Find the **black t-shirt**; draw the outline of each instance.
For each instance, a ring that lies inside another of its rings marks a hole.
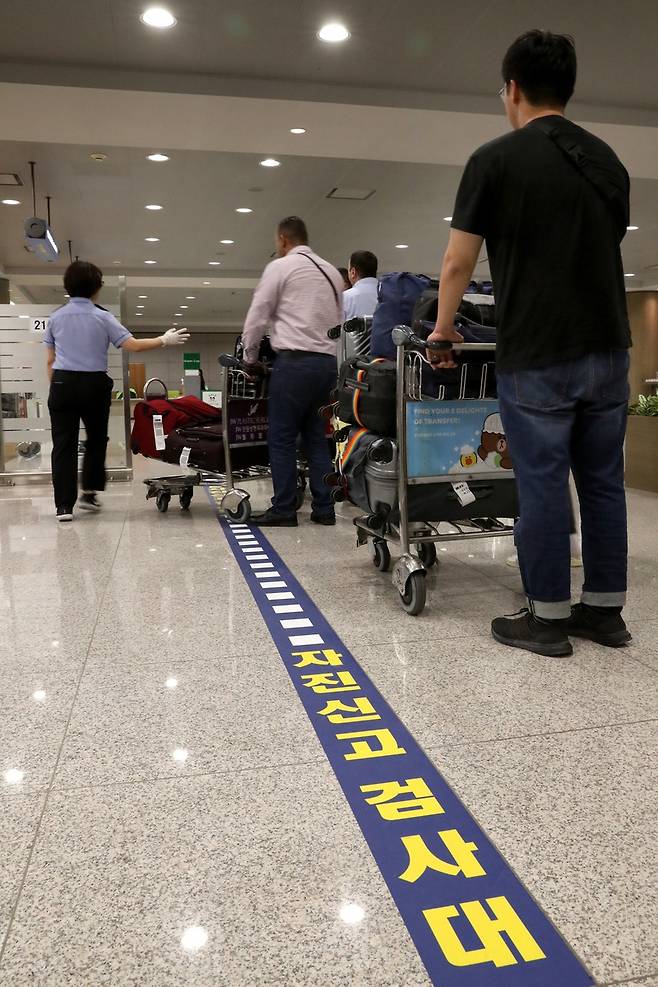
[[[479,148],[468,161],[459,189],[451,226],[485,238],[494,287],[498,330],[497,368],[504,372],[547,366],[606,349],[625,349],[631,345],[620,244],[628,223],[629,180],[627,172],[612,150],[602,141],[562,117],[545,118],[562,130],[613,176],[622,190],[622,208],[616,215],[604,197],[537,125],[539,120]]]

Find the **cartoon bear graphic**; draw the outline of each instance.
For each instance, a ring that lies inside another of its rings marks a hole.
[[[478,454],[481,460],[486,461],[493,453],[495,465],[503,469],[512,469],[513,466],[500,414],[491,414],[485,419],[481,437],[481,444],[478,450]]]

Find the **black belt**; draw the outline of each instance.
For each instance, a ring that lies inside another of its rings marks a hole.
[[[334,355],[318,351],[292,350],[277,350],[277,356],[284,356],[292,358],[301,358],[310,356],[325,357],[333,360],[337,359]]]

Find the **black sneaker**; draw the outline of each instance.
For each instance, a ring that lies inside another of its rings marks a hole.
[[[580,603],[572,607],[572,614],[565,623],[566,634],[573,636],[586,639],[607,647],[622,647],[632,641],[632,635],[628,630],[622,617],[619,608],[596,608]]]
[[[260,514],[252,516],[249,523],[258,526],[287,527],[298,527],[298,522],[296,514],[290,515],[283,515],[276,512],[271,508]]]
[[[56,517],[58,522],[72,522],[73,518],[73,513],[71,509],[67,508],[57,508]]]
[[[336,523],[336,517],[334,513],[322,514],[312,511],[310,519],[313,523],[325,526],[334,526]]]
[[[511,647],[515,647],[548,657],[572,656],[573,650],[565,628],[566,621],[546,621],[536,617],[527,610],[522,610],[519,615],[511,615],[512,619],[508,617],[500,617],[493,620],[491,626],[493,638],[500,643]]]
[[[78,502],[80,509],[94,512],[98,512],[103,508],[95,493],[83,493]]]

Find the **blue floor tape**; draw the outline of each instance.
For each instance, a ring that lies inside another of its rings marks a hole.
[[[445,987],[578,987],[593,984],[592,978],[358,664],[259,529],[218,519],[331,765],[433,983]],[[220,495],[210,486],[209,494],[216,504]]]

